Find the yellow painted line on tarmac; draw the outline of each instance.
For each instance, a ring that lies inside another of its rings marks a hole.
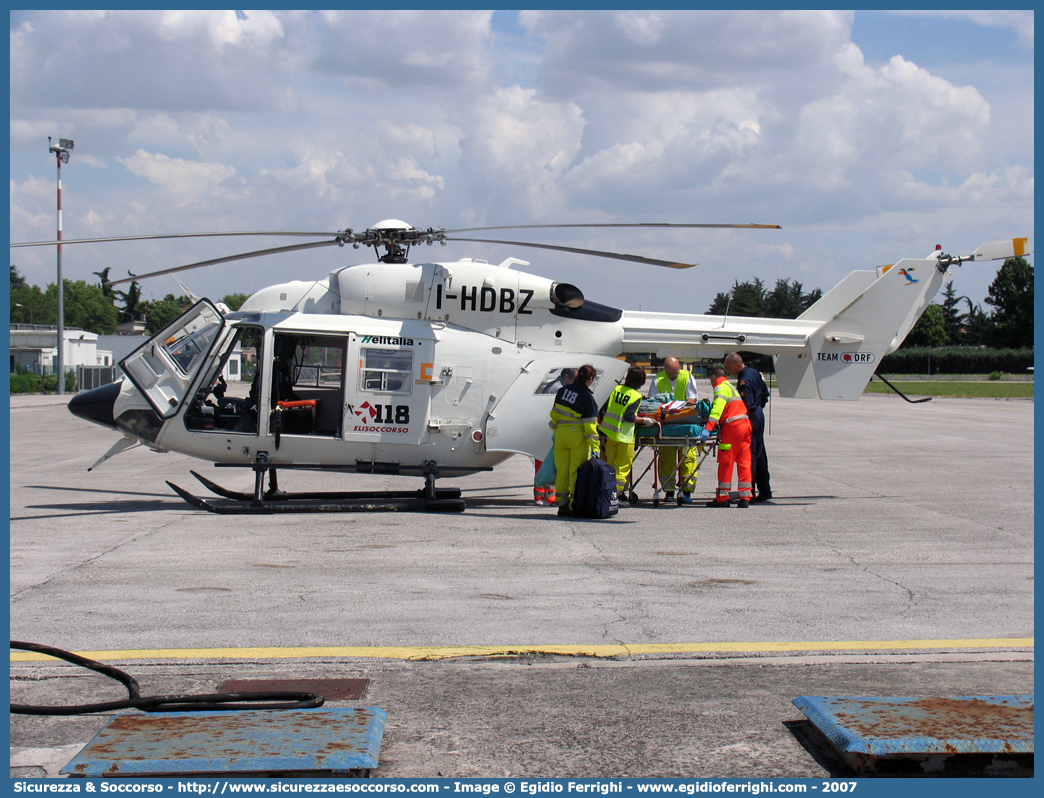
[[[75,652],[80,656],[97,661],[132,660],[207,660],[239,659],[258,660],[300,658],[374,658],[425,661],[464,657],[505,657],[524,654],[549,654],[606,658],[646,654],[815,652],[822,651],[957,650],[1034,647],[1034,637],[1021,638],[857,641],[681,643],[663,644],[481,646],[353,647],[306,647],[149,649]],[[10,662],[46,661],[54,659],[43,654],[12,650]]]

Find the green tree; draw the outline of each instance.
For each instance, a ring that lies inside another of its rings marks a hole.
[[[28,323],[48,325],[56,325],[56,304],[53,300],[49,305],[47,298],[39,287],[27,285],[23,279],[20,285],[11,284],[10,293],[10,321],[14,323]]]
[[[967,297],[957,297],[952,280],[946,283],[943,293],[943,300],[940,306],[942,311],[943,323],[949,344],[960,344],[964,335],[963,330],[969,314],[960,311],[960,303],[967,300]]]
[[[985,302],[995,308],[992,314],[993,328],[988,343],[998,348],[1017,348],[1033,346],[1034,281],[1033,268],[1023,257],[1006,259],[989,289]]]
[[[769,317],[795,319],[821,296],[821,292],[816,288],[817,295],[815,299],[809,299],[813,295],[804,294],[802,283],[781,278],[777,280],[775,288],[765,297],[765,315]]]
[[[737,281],[732,290],[732,304],[728,314],[737,316],[752,317],[762,317],[766,316],[764,283],[759,278],[754,278],[753,282],[746,282],[741,284]]]
[[[973,346],[986,345],[987,340],[992,336],[993,325],[991,317],[985,313],[980,305],[973,304],[971,300],[965,297],[968,309],[965,320],[961,341],[964,345]]]
[[[249,297],[249,295],[242,293],[234,293],[225,296],[221,301],[224,304],[232,311],[237,311]]]
[[[88,285],[84,280],[76,281],[63,280],[63,298],[64,324],[69,327],[75,327],[102,335],[114,334],[116,330],[117,310],[96,285]],[[52,309],[57,309],[57,295],[56,284],[49,284],[46,292],[47,302]],[[56,310],[52,310],[52,318],[57,319]]]
[[[721,292],[717,293],[707,313],[713,315],[727,315],[780,318],[796,318],[822,297],[822,291],[818,288],[807,294],[803,293],[803,287],[800,282],[779,278],[772,292],[766,293],[764,284],[758,277],[750,282],[740,283],[736,280],[730,292]]]
[[[718,292],[715,297],[707,312],[710,315],[725,315],[730,301],[730,294],[727,292]]]
[[[99,277],[99,286],[106,298],[111,302],[115,303],[116,298],[116,292],[109,283],[109,274],[111,267],[106,267],[99,272],[93,272],[93,274]]]
[[[823,291],[817,287],[807,294],[803,295],[802,300],[802,312],[808,309],[823,297]]]
[[[171,292],[158,302],[147,302],[142,304],[146,319],[146,329],[151,334],[155,334],[180,316],[193,303],[187,296],[175,297]]]
[[[114,294],[125,304],[119,314],[120,321],[134,321],[143,317],[142,309],[138,306],[142,303],[140,286],[136,281],[132,281],[129,286],[127,291],[118,290],[114,290]]]
[[[21,276],[15,264],[11,264],[10,268],[11,270],[10,281],[11,289],[18,287],[23,287],[27,285],[25,278]]]
[[[942,308],[936,304],[929,304],[920,318],[914,325],[901,346],[902,348],[915,347],[929,347],[933,348],[944,346],[948,343]]]

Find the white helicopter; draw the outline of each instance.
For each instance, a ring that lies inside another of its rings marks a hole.
[[[564,369],[592,363],[599,373],[592,389],[600,405],[628,369],[621,355],[640,352],[687,359],[718,358],[735,349],[774,356],[780,396],[857,400],[883,356],[897,349],[940,287],[951,264],[1025,255],[1027,238],[987,243],[968,256],[954,257],[941,252],[851,274],[795,320],[626,311],[589,301],[579,288],[516,270],[528,263],[509,257],[497,266],[475,260],[408,262],[411,245],[469,241],[575,252],[675,268],[693,266],[636,256],[532,243],[456,237],[459,233],[519,227],[420,230],[392,218],[361,232],[266,234],[323,236],[329,240],[256,251],[129,277],[114,284],[255,256],[333,245],[384,247],[378,262],[337,268],[324,279],[277,284],[254,293],[236,313],[204,298],[121,362],[124,379],[74,396],[68,407],[76,416],[113,429],[123,436],[96,464],[135,446],[182,453],[228,467],[254,469],[254,494],[232,492],[192,472],[209,489],[232,502],[213,503],[167,483],[193,506],[219,513],[313,512],[391,509],[464,510],[460,489],[436,489],[435,480],[487,471],[516,453],[542,458],[552,443],[547,421],[554,398],[548,388]],[[277,472],[286,469],[424,477],[425,487],[415,492],[287,493],[279,490]],[[256,352],[257,371],[246,397],[226,396],[221,371],[236,347]],[[751,224],[616,224],[526,226],[547,227],[778,228]],[[71,240],[61,244],[153,238],[259,234],[228,233]],[[59,242],[31,242],[12,246],[54,245]]]

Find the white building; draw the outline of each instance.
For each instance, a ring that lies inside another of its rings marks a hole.
[[[53,373],[57,365],[57,330],[56,326],[12,324],[10,328],[10,372],[14,373],[17,366],[23,366],[35,373]],[[112,351],[98,348],[98,334],[74,328],[64,328],[63,362],[66,370],[72,370],[79,366],[109,366],[115,363]]]
[[[99,346],[111,351],[113,359],[113,364],[117,364],[150,339],[148,335],[130,335],[122,334],[118,335],[99,336],[98,341]],[[223,376],[227,382],[234,382],[242,380],[242,354],[241,343],[237,342],[235,349],[229,357],[223,370]]]
[[[146,342],[150,337],[142,335],[114,335],[104,336],[74,328],[65,328],[64,366],[69,372],[80,366],[114,366]],[[53,326],[18,324],[12,324],[10,330],[10,373],[14,374],[17,366],[22,366],[37,374],[52,374],[57,365],[57,328]],[[241,345],[237,342],[236,347],[227,360],[223,370],[223,375],[227,382],[239,382],[242,378],[242,358]]]

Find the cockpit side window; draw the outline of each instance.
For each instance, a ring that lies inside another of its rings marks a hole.
[[[256,434],[258,418],[257,398],[260,385],[260,357],[264,331],[261,327],[241,326],[224,340],[201,385],[185,414],[185,426],[191,430],[223,433],[236,432]],[[185,352],[185,347],[179,345],[179,349]]]
[[[221,329],[220,322],[216,322],[205,316],[200,316],[195,318],[183,328],[172,333],[163,343],[163,349],[168,354],[181,370],[183,375],[192,374],[200,357],[204,356],[209,350],[217,331]]]

